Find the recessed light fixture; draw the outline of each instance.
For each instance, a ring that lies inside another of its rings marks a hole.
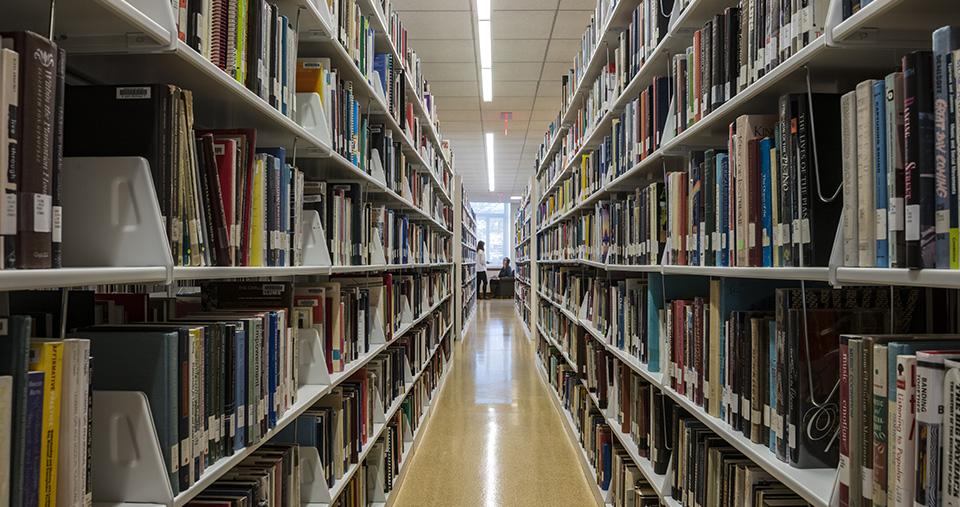
[[[491,11],[490,0],[477,0],[478,33],[481,68],[481,82],[484,103],[493,101],[492,75],[492,42]]]
[[[486,133],[486,157],[488,177],[488,188],[490,192],[494,192],[495,184],[494,174],[495,170],[494,155],[494,133]]]

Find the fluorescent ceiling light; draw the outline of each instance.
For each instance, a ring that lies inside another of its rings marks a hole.
[[[488,20],[479,20],[479,43],[481,64],[481,68],[485,69],[492,68],[492,51],[491,28],[491,22]]]
[[[493,100],[492,77],[492,69],[488,68],[481,68],[482,78],[482,82],[483,102],[490,102]]]
[[[491,15],[490,0],[477,0],[477,11],[479,20],[489,20]]]
[[[518,201],[522,199],[522,196],[516,195],[511,195],[510,198],[510,200]]]
[[[486,157],[488,177],[488,187],[490,192],[493,192],[495,187],[494,172],[495,167],[494,160],[494,133],[486,133]]]

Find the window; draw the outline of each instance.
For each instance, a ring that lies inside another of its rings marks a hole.
[[[503,257],[509,256],[510,246],[509,242],[510,238],[509,231],[510,224],[509,215],[509,203],[484,203],[471,203],[476,216],[477,239],[485,243],[486,258],[488,266],[500,267]]]

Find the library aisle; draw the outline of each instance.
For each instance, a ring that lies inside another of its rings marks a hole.
[[[535,346],[526,339],[510,300],[478,301],[476,321],[454,355],[456,363],[438,402],[437,409],[429,424],[398,492],[395,506],[482,505],[486,506],[515,505],[585,506],[595,504],[594,497],[577,461],[576,451],[564,432],[563,425],[536,370]]]

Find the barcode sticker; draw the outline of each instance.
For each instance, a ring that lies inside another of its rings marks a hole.
[[[906,206],[905,223],[905,235],[907,241],[920,241],[920,204],[912,204]]]
[[[53,206],[52,211],[52,243],[58,243],[62,242],[62,206]]]
[[[904,227],[903,198],[901,197],[890,198],[888,211],[889,227],[889,231],[903,231]]]
[[[188,466],[190,463],[192,458],[191,447],[190,443],[191,437],[181,439],[180,445],[180,466]]]
[[[748,248],[756,248],[756,223],[750,222],[748,225]]]
[[[117,87],[115,91],[117,100],[142,99],[151,99],[151,88],[146,86],[142,87]]]
[[[887,218],[888,218],[886,210],[882,209],[878,209],[876,212],[875,229],[876,227],[876,240],[887,240]]]
[[[935,232],[938,234],[947,234],[949,230],[950,212],[949,210],[939,210],[935,212]]]
[[[789,431],[788,434],[788,441],[789,447],[793,449],[797,449],[797,428],[793,423],[789,423],[788,426]]]
[[[18,202],[16,193],[5,193],[5,202],[4,202],[2,218],[0,218],[0,234],[7,235],[15,235],[17,228],[17,204]]]
[[[52,217],[52,196],[44,194],[33,194],[33,232],[47,233],[51,233]]]

